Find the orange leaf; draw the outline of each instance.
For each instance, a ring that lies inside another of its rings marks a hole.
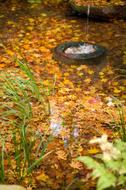
[[[46,182],[49,178],[50,177],[43,172],[38,176],[35,178],[39,181],[41,181]]]
[[[67,157],[65,152],[62,150],[60,150],[56,152],[58,159],[66,160],[67,158],[65,157]]]

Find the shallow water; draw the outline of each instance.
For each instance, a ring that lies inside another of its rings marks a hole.
[[[28,4],[10,4],[5,7],[4,4],[0,7],[0,14],[1,12],[0,19],[0,42],[6,44],[11,47],[14,42],[18,47],[26,43],[24,42],[30,43],[34,46],[30,40],[39,45],[44,45],[50,49],[54,48],[58,44],[65,41],[86,41],[96,43],[103,45],[108,49],[108,53],[111,61],[114,66],[119,61],[121,65],[122,56],[125,50],[126,46],[126,41],[125,43],[126,35],[126,28],[125,21],[102,22],[90,21],[89,25],[90,31],[88,35],[85,32],[86,23],[86,19],[69,16],[65,16],[69,13],[65,12],[49,8],[47,9],[41,6],[31,6]],[[30,19],[34,19],[34,21],[30,21]],[[28,50],[30,52],[30,46]]]
[[[17,49],[25,56],[35,72],[36,72],[36,76],[42,78],[47,83],[53,80],[53,79],[56,74],[57,82],[57,96],[61,97],[64,96],[77,95],[81,99],[82,93],[86,96],[93,96],[103,98],[99,95],[108,96],[113,95],[125,99],[125,80],[117,80],[118,76],[116,70],[122,67],[125,68],[123,61],[123,56],[126,49],[126,26],[125,21],[101,22],[90,20],[89,26],[90,30],[89,35],[85,31],[85,27],[87,27],[87,19],[77,17],[69,15],[68,9],[46,8],[41,5],[32,5],[25,3],[18,3],[11,1],[14,3],[1,4],[0,9],[0,43],[6,47],[6,50],[0,46],[0,58],[1,70],[12,69],[16,66],[11,59],[17,51]],[[59,44],[67,41],[82,41],[92,43],[97,43],[106,47],[108,51],[106,60],[102,61],[104,63],[90,66],[82,65],[73,65],[61,64],[53,59],[53,49]]]
[[[87,150],[87,144],[94,135],[100,135],[107,131],[111,136],[111,131],[102,125],[108,123],[110,119],[105,108],[110,108],[106,99],[111,97],[111,95],[123,100],[126,100],[125,87],[126,89],[126,81],[118,76],[117,69],[126,67],[123,61],[124,52],[126,51],[126,21],[101,22],[90,20],[89,25],[89,34],[86,29],[87,19],[71,16],[66,8],[46,8],[42,5],[32,5],[25,3],[9,3],[5,4],[1,4],[0,9],[0,71],[16,72],[17,74],[21,74],[19,67],[14,63],[13,56],[23,54],[27,59],[34,72],[35,76],[38,80],[42,80],[45,86],[49,87],[54,85],[54,78],[55,80],[55,87],[53,95],[50,98],[51,111],[50,126],[54,135],[64,142],[62,143],[51,145],[55,147],[66,146],[69,155],[74,158],[78,155],[85,153]],[[101,61],[101,64],[93,64],[89,66],[84,64],[80,65],[68,65],[59,61],[54,60],[53,55],[53,50],[57,45],[67,41],[82,41],[90,43],[97,43],[107,48],[107,58]],[[60,172],[56,176],[62,173],[62,171],[67,172],[67,169],[71,166],[66,166],[66,169],[60,167],[55,170]],[[65,189],[66,186],[65,181],[64,176],[61,176],[61,183],[65,186],[59,189]],[[54,167],[48,171],[50,176],[54,173]],[[38,125],[38,122],[34,122],[34,127],[43,126],[42,124]],[[49,161],[55,166],[53,159]],[[68,182],[70,177],[68,173]],[[38,119],[40,116],[38,112]]]
[[[69,80],[75,88],[80,88],[84,91],[88,91],[94,86],[96,85],[96,91],[101,91],[106,94],[110,93],[111,94],[117,96],[122,96],[125,98],[124,94],[125,92],[125,81],[114,81],[120,84],[117,86],[113,84],[113,78],[118,76],[115,69],[119,69],[121,67],[126,67],[123,63],[123,56],[126,49],[126,26],[125,21],[101,22],[90,20],[89,27],[90,27],[90,31],[88,35],[85,31],[85,28],[87,24],[87,20],[83,18],[79,18],[72,16],[68,16],[69,14],[68,10],[61,8],[60,9],[54,8],[46,8],[41,5],[32,5],[25,3],[18,3],[11,1],[14,3],[9,3],[5,5],[1,3],[0,10],[0,43],[5,46],[10,51],[4,51],[4,49],[0,48],[1,63],[2,68],[13,68],[14,64],[10,58],[17,50],[22,52],[26,56],[32,67],[38,74],[42,79],[47,80],[53,80],[55,73],[57,76],[57,83],[61,83],[65,80]],[[102,65],[94,65],[89,67],[83,66],[65,65],[61,65],[53,59],[53,49],[59,44],[66,41],[83,41],[93,43],[97,43],[107,48],[108,52],[107,58]],[[114,93],[115,88],[117,88],[119,93]],[[104,68],[104,72],[100,74],[100,79],[99,74]],[[99,81],[98,90],[97,85]],[[71,84],[66,84],[68,86]]]

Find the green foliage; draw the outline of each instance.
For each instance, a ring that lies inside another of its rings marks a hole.
[[[3,105],[5,111],[4,112],[4,116],[14,115],[19,118],[19,119],[23,121],[24,120],[30,119],[31,115],[32,117],[32,112],[31,108],[30,99],[28,95],[27,91],[25,91],[25,87],[26,87],[24,82],[23,79],[22,79],[18,77],[16,78],[9,74],[6,74],[3,78],[5,82],[4,81],[3,91],[4,89],[4,94],[9,101],[9,104]],[[13,102],[15,106],[13,107],[12,107],[8,105],[12,103],[10,102]]]
[[[109,187],[115,186],[116,178],[111,172],[110,174],[110,171],[105,168],[104,164],[101,164],[96,161],[92,158],[87,156],[83,157],[84,156],[80,157],[79,156],[78,160],[84,163],[89,169],[93,169],[93,170],[92,174],[93,178],[99,178],[98,182],[97,183],[97,190],[100,190],[105,189]]]
[[[121,140],[126,142],[126,127],[125,116],[125,112],[123,106],[123,105],[120,100],[116,99],[118,98],[113,97],[113,102],[116,108],[115,110],[116,110],[117,115],[119,119],[118,120],[113,117],[113,121],[111,125],[112,125],[116,126],[114,127],[119,134],[119,136],[121,139]],[[110,112],[109,113],[110,115]]]
[[[54,83],[50,89],[46,89],[42,82],[38,85],[33,74],[33,72],[30,68],[28,64],[26,59],[24,58],[21,60],[20,60],[16,58],[15,61],[19,66],[21,69],[25,74],[27,78],[27,80],[24,80],[20,82],[24,85],[24,87],[25,91],[29,90],[31,92],[30,95],[31,98],[34,98],[42,104],[45,111],[47,115],[50,114],[50,105],[48,100],[48,96],[53,92],[54,92],[55,84],[55,80],[54,78]]]
[[[124,110],[122,104],[121,105],[119,101],[116,101],[116,104],[119,117],[119,123],[118,121],[117,126],[119,126],[120,130],[119,129],[120,137],[122,140],[123,141],[125,141],[126,143],[126,128],[125,115]]]
[[[38,167],[44,158],[52,152],[46,153],[48,143],[52,140],[52,137],[48,137],[44,136],[44,134],[31,130],[29,123],[32,116],[32,100],[37,103],[42,104],[43,110],[45,111],[45,115],[49,114],[49,110],[45,109],[48,107],[49,109],[49,103],[46,91],[43,85],[38,85],[33,74],[26,61],[16,59],[16,63],[20,66],[21,70],[25,73],[25,78],[17,76],[14,74],[5,74],[1,76],[1,82],[0,86],[2,87],[1,99],[4,95],[5,100],[3,105],[0,106],[1,110],[4,110],[0,114],[0,122],[4,121],[12,127],[12,143],[13,149],[9,152],[5,152],[6,143],[3,143],[3,135],[2,138],[2,150],[0,156],[0,181],[3,182],[5,177],[4,166],[4,160],[7,159],[10,167],[14,164],[11,164],[11,158],[13,157],[16,163],[15,170],[19,180],[23,179],[25,177],[31,173],[36,167]],[[5,139],[8,137],[6,135]],[[49,95],[49,90],[48,93]]]
[[[4,151],[5,147],[5,143],[3,140],[2,142],[1,145],[2,143],[2,148],[0,154],[0,180],[3,184],[5,179],[5,174],[4,163],[5,149]]]
[[[115,78],[113,79],[119,79],[117,80],[123,81],[123,79],[125,84],[126,74],[126,51],[124,51],[123,54],[124,54],[123,57],[123,64],[118,67],[120,68],[115,69],[115,71],[117,74]]]
[[[120,140],[116,140],[113,146],[116,150],[120,152],[119,156],[117,158],[105,159],[104,158],[104,150],[102,154],[94,158],[92,158],[88,156],[81,156],[76,159],[78,160],[85,164],[89,169],[93,170],[92,173],[92,177],[95,178],[93,179],[98,178],[96,190],[103,190],[107,188],[117,188],[117,187],[121,188],[125,187],[126,183],[126,143]]]
[[[20,66],[21,70],[25,73],[28,78],[27,83],[26,82],[27,87],[29,87],[32,92],[32,93],[38,101],[39,99],[40,101],[40,91],[35,79],[35,78],[30,68],[29,67],[29,66],[26,60],[22,59],[24,60],[15,59],[16,63]]]

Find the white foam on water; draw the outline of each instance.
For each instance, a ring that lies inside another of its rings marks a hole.
[[[88,54],[92,53],[96,51],[93,45],[87,44],[83,44],[85,45],[81,45],[77,47],[70,47],[65,50],[65,53],[68,54]]]

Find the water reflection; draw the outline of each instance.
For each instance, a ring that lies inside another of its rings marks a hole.
[[[60,116],[60,111],[58,107],[58,105],[57,107],[55,101],[50,101],[50,129],[52,130],[52,134],[57,137],[60,133],[63,128],[62,124],[62,120]]]
[[[67,147],[69,143],[71,140],[72,138],[75,143],[78,139],[79,135],[79,129],[77,125],[73,124],[72,123],[72,128],[71,132],[68,133],[67,130],[67,123],[66,125],[62,124],[64,123],[62,117],[61,118],[62,114],[62,110],[63,111],[60,107],[59,108],[56,104],[54,100],[52,101],[50,101],[51,114],[50,117],[50,128],[52,132],[52,134],[54,137],[58,137],[62,138],[62,139],[64,143],[64,147]],[[64,135],[65,134],[67,135]]]

